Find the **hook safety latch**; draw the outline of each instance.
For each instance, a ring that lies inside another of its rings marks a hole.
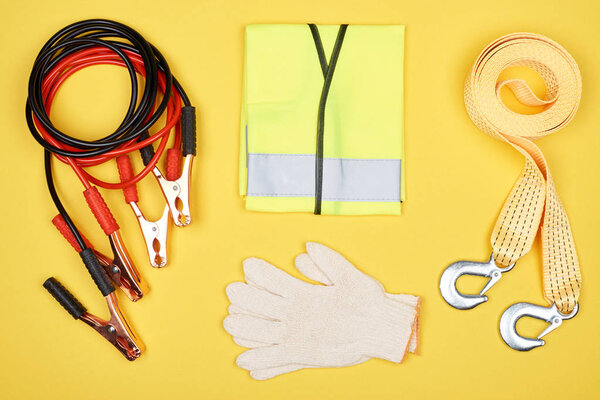
[[[487,262],[459,261],[452,264],[445,269],[440,279],[440,292],[447,303],[453,307],[462,310],[472,309],[478,305],[487,301],[489,299],[484,294],[499,281],[503,273],[510,271],[516,265],[514,263],[504,268],[498,267],[494,260],[493,253]],[[458,279],[464,275],[468,275],[485,277],[490,278],[478,295],[463,294],[459,292],[456,286]]]
[[[511,305],[502,315],[499,327],[501,336],[506,344],[512,348],[519,351],[528,351],[544,345],[545,341],[540,339],[557,328],[561,325],[563,320],[571,319],[578,313],[578,305],[576,304],[573,310],[568,314],[564,314],[559,311],[556,304],[546,307],[524,302]],[[516,323],[523,317],[530,317],[545,321],[551,324],[536,338],[529,338],[520,336],[516,330]]]

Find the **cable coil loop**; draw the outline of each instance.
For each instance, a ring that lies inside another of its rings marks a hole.
[[[52,155],[71,167],[87,190],[94,184],[109,189],[122,189],[140,181],[154,168],[166,147],[171,133],[174,128],[173,148],[181,148],[181,106],[191,106],[190,101],[182,87],[173,76],[166,60],[158,50],[135,30],[118,22],[102,19],[92,19],[73,23],[60,30],[49,39],[36,57],[29,80],[26,108],[26,120],[32,136],[45,150],[45,166],[47,182],[52,199],[82,248],[86,247],[81,237],[58,198],[52,177],[51,162]],[[86,67],[100,64],[121,66],[127,69],[131,85],[131,95],[125,116],[115,131],[95,140],[82,140],[58,129],[51,120],[50,113],[53,100],[62,83],[74,73]],[[84,168],[102,164],[114,158],[137,150],[141,150],[145,166],[142,171],[127,181],[115,183],[102,181],[88,173]],[[149,132],[166,113],[165,125],[150,136]],[[141,86],[138,82],[138,75],[144,78]],[[153,148],[154,142],[159,143],[156,152]]]

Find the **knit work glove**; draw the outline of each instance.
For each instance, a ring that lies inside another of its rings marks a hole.
[[[306,252],[296,257],[295,263],[298,270],[304,275],[310,279],[326,285],[331,285],[331,283]],[[300,364],[291,364],[283,366],[249,371],[252,377],[259,380],[265,380],[283,374],[306,368],[318,368],[319,366]],[[415,296],[404,294],[392,294],[386,293],[386,296],[391,299],[406,304],[411,307],[415,307],[418,314],[420,310],[420,298]],[[246,304],[239,305],[232,304],[227,308],[230,315],[240,314],[253,316],[264,319],[270,319],[269,316],[257,314],[255,310],[248,310],[250,307]],[[240,346],[248,348],[254,348],[268,346],[271,344],[258,342],[246,339],[242,337],[234,336],[233,341]],[[417,317],[413,327],[413,332],[409,346],[408,352],[412,353],[416,353],[418,344],[419,322],[419,315]],[[370,357],[363,357],[357,364],[361,363],[370,359]]]
[[[374,357],[400,363],[407,351],[416,350],[418,324],[419,298],[408,295],[394,295],[386,294],[381,283],[359,271],[341,255],[325,246],[315,243],[307,243],[307,253],[297,256],[296,267],[307,277],[324,285],[313,285],[299,280],[260,259],[250,258],[244,261],[244,269],[247,283],[235,282],[227,286],[227,294],[232,303],[229,309],[230,315],[224,320],[224,326],[238,344],[251,349],[241,354],[237,360],[237,365],[250,371],[254,379],[265,379],[303,368],[328,367],[340,367],[354,365]]]

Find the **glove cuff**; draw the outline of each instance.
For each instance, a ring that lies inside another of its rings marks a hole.
[[[372,321],[372,331],[373,335],[367,339],[367,355],[371,357],[383,359],[398,363],[402,361],[409,348],[420,304],[417,300],[414,305],[403,303],[384,297],[379,305],[373,310]]]

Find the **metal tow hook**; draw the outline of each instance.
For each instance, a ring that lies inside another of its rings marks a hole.
[[[541,338],[557,328],[561,325],[563,320],[571,319],[578,313],[578,304],[576,304],[573,310],[568,314],[564,314],[559,311],[556,304],[546,307],[524,302],[511,305],[502,315],[499,326],[500,333],[505,343],[512,348],[519,351],[528,351],[546,344]],[[520,336],[516,330],[517,321],[521,318],[526,316],[545,321],[551,324],[536,338],[529,338]]]
[[[499,281],[503,273],[510,271],[516,265],[514,263],[504,268],[498,267],[495,262],[492,254],[487,262],[459,261],[452,264],[446,268],[441,277],[440,282],[440,292],[447,303],[453,307],[462,310],[472,309],[478,305],[487,301],[489,299],[484,294]],[[456,286],[457,280],[463,275],[468,275],[485,277],[490,278],[478,295],[463,294],[459,292]]]

